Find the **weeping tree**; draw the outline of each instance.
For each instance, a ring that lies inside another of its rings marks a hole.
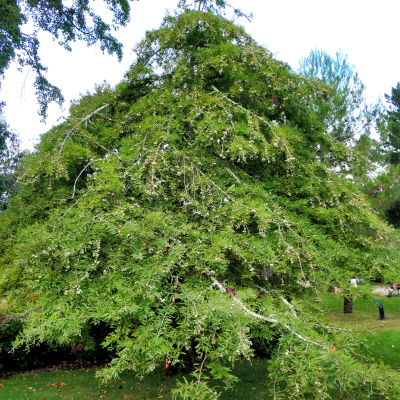
[[[393,281],[398,275],[398,242],[392,230],[379,219],[353,185],[333,171],[327,158],[350,164],[357,163],[358,155],[326,133],[326,124],[308,104],[313,95],[329,101],[329,94],[323,83],[306,79],[293,71],[256,42],[240,27],[204,6],[201,10],[187,8],[166,17],[160,28],[148,32],[135,49],[137,58],[117,88],[103,87],[73,104],[69,119],[43,135],[34,153],[25,158],[20,177],[22,188],[0,220],[1,285],[10,292],[7,303],[8,311],[25,310],[25,328],[15,347],[47,341],[93,348],[90,327],[106,322],[112,329],[103,346],[114,349],[117,357],[97,375],[108,381],[126,369],[142,376],[157,369],[190,374],[173,390],[177,398],[209,399],[238,380],[232,370],[236,361],[253,358],[256,344],[270,348],[268,385],[272,399],[303,398],[311,393],[317,398],[345,395],[395,396],[399,391],[397,372],[370,363],[360,351],[360,341],[348,330],[326,325],[317,308],[321,293],[333,284],[341,288],[342,295],[369,295],[349,284],[349,275],[383,273]],[[222,380],[220,389],[210,386],[209,377]]]

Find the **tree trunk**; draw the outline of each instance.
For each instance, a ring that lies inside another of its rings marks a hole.
[[[352,296],[349,296],[349,298],[344,298],[344,313],[352,313],[353,311],[353,301]]]

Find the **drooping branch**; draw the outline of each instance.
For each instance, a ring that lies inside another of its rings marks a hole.
[[[81,121],[68,131],[61,145],[57,158],[57,163],[59,159],[64,146],[66,141],[72,132],[82,124],[87,121],[96,114],[98,113],[109,106],[111,104],[107,103],[106,103],[94,111],[83,119]]]
[[[306,337],[304,337],[296,332],[288,325],[279,321],[279,320],[275,319],[265,316],[263,316],[254,312],[249,309],[235,296],[231,293],[233,297],[233,301],[239,305],[247,314],[255,318],[260,319],[264,321],[276,324],[281,325],[286,329],[296,336],[301,340],[315,345],[325,349],[327,347],[320,343],[311,340]],[[211,277],[213,284],[219,288],[221,292],[225,293],[226,291],[223,285],[217,281],[214,277]]]

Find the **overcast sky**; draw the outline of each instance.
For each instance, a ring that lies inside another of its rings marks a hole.
[[[400,80],[400,53],[398,44],[399,30],[400,0],[273,0],[231,0],[232,4],[253,15],[253,20],[250,24],[243,20],[238,20],[258,42],[265,45],[280,59],[287,62],[296,70],[300,58],[308,55],[312,48],[323,49],[333,56],[339,49],[348,56],[348,61],[355,66],[367,89],[368,100],[372,102],[390,91]],[[65,51],[47,34],[40,34],[41,47],[40,54],[43,62],[49,69],[47,76],[52,83],[61,88],[65,99],[63,110],[54,104],[50,108],[46,125],[40,122],[33,84],[34,74],[26,69],[20,74],[13,65],[6,73],[0,98],[8,103],[5,109],[6,118],[10,125],[19,132],[24,148],[32,149],[41,134],[60,121],[61,116],[67,117],[70,100],[79,97],[79,94],[93,89],[95,84],[105,80],[113,85],[119,82],[133,60],[132,47],[143,37],[146,30],[158,27],[161,22],[167,8],[173,10],[178,0],[142,0],[131,3],[131,22],[127,27],[117,32],[117,36],[124,46],[124,56],[122,62],[118,62],[116,56],[103,55],[100,49],[94,46],[89,48],[83,43],[74,43],[72,52]]]

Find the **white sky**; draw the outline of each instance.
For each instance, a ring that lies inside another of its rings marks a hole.
[[[339,50],[348,55],[348,61],[355,66],[367,89],[368,101],[374,102],[385,93],[390,94],[391,90],[400,80],[400,54],[398,44],[398,20],[400,13],[400,0],[273,0],[231,0],[232,4],[253,15],[253,21],[249,24],[243,19],[239,21],[258,42],[265,45],[282,60],[287,62],[296,70],[300,58],[308,55],[312,48],[322,49],[332,55]],[[78,97],[87,90],[92,91],[95,84],[105,80],[113,85],[119,82],[133,60],[131,49],[143,37],[146,30],[158,27],[161,22],[167,8],[173,10],[178,0],[141,0],[131,3],[131,21],[128,27],[117,32],[117,36],[124,45],[124,58],[120,64],[115,56],[103,55],[100,49],[94,46],[89,48],[83,43],[75,43],[71,53],[64,50],[46,34],[40,34],[41,47],[40,54],[43,62],[49,69],[47,76],[50,81],[61,89],[65,98],[64,111],[54,104],[50,108],[47,123],[43,124],[37,114],[38,107],[33,86],[34,74],[26,70],[20,74],[13,65],[6,73],[0,98],[8,103],[5,109],[6,118],[12,128],[19,132],[24,148],[32,149],[41,134],[57,124],[60,117],[67,116],[70,100]]]

